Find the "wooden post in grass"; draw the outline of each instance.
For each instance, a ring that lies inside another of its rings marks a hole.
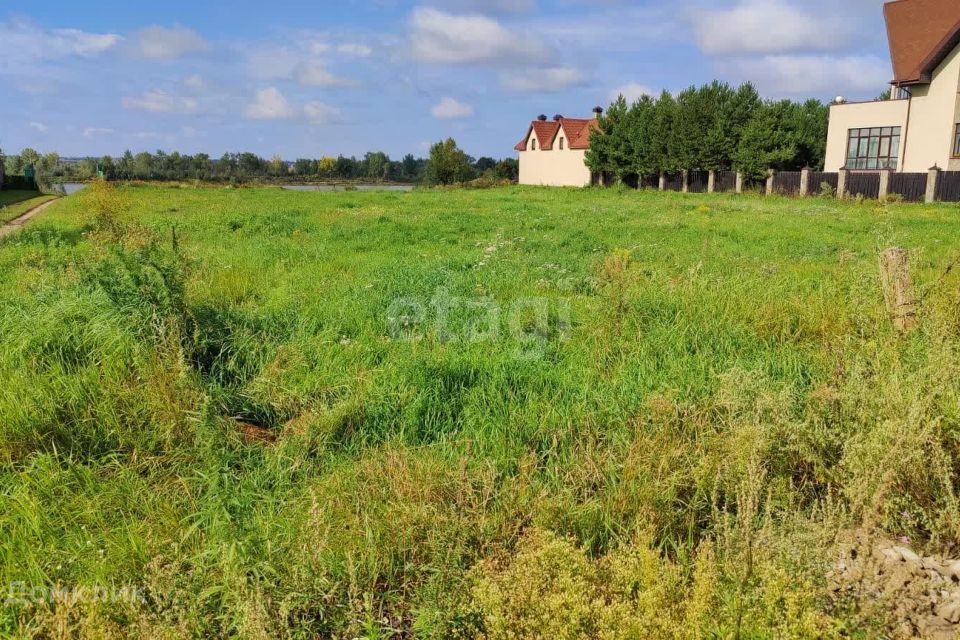
[[[689,193],[689,170],[682,170],[682,193]]]
[[[665,173],[661,171],[659,174],[658,187],[659,191],[665,191],[666,187],[666,177]]]
[[[708,178],[707,191],[709,193],[715,193],[716,189],[716,170],[710,170],[708,174]]]
[[[768,176],[766,184],[766,196],[772,196],[774,192],[774,183],[775,179],[776,171],[771,168],[768,172]]]
[[[847,168],[843,167],[838,170],[838,183],[836,195],[837,199],[844,199],[846,196],[849,171]]]
[[[744,187],[744,174],[739,171],[736,174],[735,192],[742,195]]]
[[[936,202],[936,197],[941,170],[937,165],[935,165],[929,169],[925,197],[925,203],[930,204]]]
[[[810,189],[811,167],[806,167],[801,170],[800,183],[800,197],[806,197],[810,195]]]
[[[913,283],[906,251],[899,247],[894,247],[885,251],[881,256],[880,264],[881,268],[881,278],[886,305],[894,325],[899,332],[906,333],[917,327],[917,302],[914,292]]]

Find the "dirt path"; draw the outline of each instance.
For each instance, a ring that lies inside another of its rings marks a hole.
[[[4,238],[20,229],[31,219],[56,202],[59,199],[54,199],[41,204],[15,219],[3,225],[0,229],[0,238]]]

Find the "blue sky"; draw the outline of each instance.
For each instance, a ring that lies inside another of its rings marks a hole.
[[[292,159],[382,150],[396,158],[408,152],[423,156],[430,142],[451,135],[472,155],[509,156],[529,121],[540,113],[585,116],[623,90],[631,98],[645,92],[674,91],[716,78],[735,83],[750,80],[768,97],[871,98],[882,92],[891,74],[880,0],[477,0],[369,1],[231,0],[143,2],[48,0],[42,3],[0,3],[0,149],[14,153],[27,146],[68,155],[97,155],[159,149],[212,154],[245,150]]]

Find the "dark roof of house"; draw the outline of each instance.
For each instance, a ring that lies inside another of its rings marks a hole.
[[[893,67],[895,84],[920,84],[929,82],[933,71],[960,42],[960,2],[956,0],[898,0],[885,4],[884,9]]]
[[[569,149],[589,149],[590,132],[599,127],[596,119],[561,118],[558,120],[548,121],[534,120],[529,127],[525,136],[514,148],[518,151],[523,151],[527,149],[531,132],[535,132],[539,145],[539,149],[546,151],[551,150],[559,132],[562,128],[569,142]]]

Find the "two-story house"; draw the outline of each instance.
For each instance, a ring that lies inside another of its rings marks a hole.
[[[586,152],[589,148],[591,131],[597,128],[597,119],[603,112],[599,107],[594,110],[595,117],[591,119],[580,119],[568,118],[558,115],[551,121],[544,115],[531,123],[524,138],[514,148],[519,154],[519,184],[531,185],[584,187],[592,184],[592,175],[585,161]]]
[[[838,100],[831,108],[825,169],[875,170],[886,169],[908,172],[924,172],[934,166],[947,170],[960,170],[960,0],[898,0],[884,5],[884,10],[894,74],[890,99],[864,103],[848,103]]]

